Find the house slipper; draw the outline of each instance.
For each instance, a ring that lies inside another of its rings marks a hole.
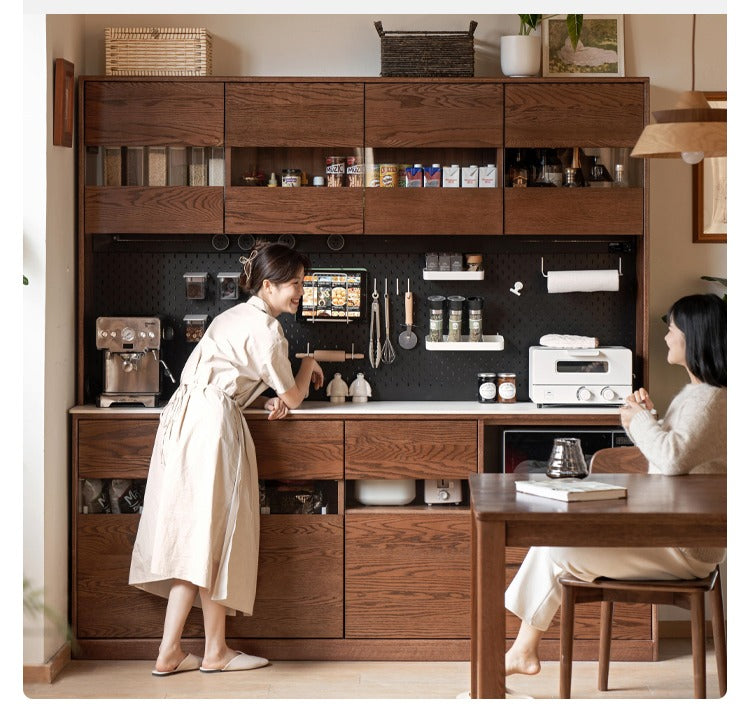
[[[211,673],[248,670],[259,668],[266,665],[270,662],[264,658],[246,654],[242,652],[238,652],[224,667],[217,669],[206,669],[201,666],[199,670],[203,673]]]
[[[203,659],[190,653],[188,653],[177,666],[175,669],[167,671],[158,671],[154,669],[151,673],[154,676],[167,676],[175,674],[199,669]]]

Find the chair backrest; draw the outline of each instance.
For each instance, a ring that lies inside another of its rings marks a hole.
[[[590,473],[648,473],[648,461],[636,446],[622,446],[602,449],[594,453],[590,463]]]

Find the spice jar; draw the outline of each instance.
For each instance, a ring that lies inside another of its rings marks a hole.
[[[461,336],[462,324],[463,306],[466,299],[462,296],[448,296],[449,315],[448,322],[448,334],[447,341],[452,342],[461,342]]]
[[[516,377],[515,373],[497,373],[497,401],[503,403],[516,403]]]
[[[282,169],[282,178],[281,187],[301,187],[301,169],[293,168]]]
[[[468,299],[469,340],[471,342],[482,342],[483,317],[483,298],[479,297],[472,297]]]
[[[440,295],[428,296],[429,310],[429,330],[428,341],[435,342],[441,342],[443,331],[443,313],[445,297]]]
[[[494,373],[480,373],[477,375],[478,391],[477,399],[479,403],[494,403],[497,401],[496,394],[497,389],[495,379],[496,378]]]

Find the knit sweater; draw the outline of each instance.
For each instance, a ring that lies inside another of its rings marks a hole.
[[[703,383],[687,384],[672,401],[663,419],[657,422],[647,410],[638,413],[632,418],[628,434],[649,462],[649,474],[679,475],[690,474],[713,474],[726,476],[727,470],[727,390]],[[685,554],[697,560],[718,563],[725,558],[726,550],[715,548],[680,548]]]

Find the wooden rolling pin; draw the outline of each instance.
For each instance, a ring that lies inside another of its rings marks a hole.
[[[320,362],[342,362],[346,360],[357,359],[363,359],[365,354],[359,353],[349,353],[343,350],[315,350],[312,352],[302,352],[296,354],[296,358],[306,358],[311,357]]]

